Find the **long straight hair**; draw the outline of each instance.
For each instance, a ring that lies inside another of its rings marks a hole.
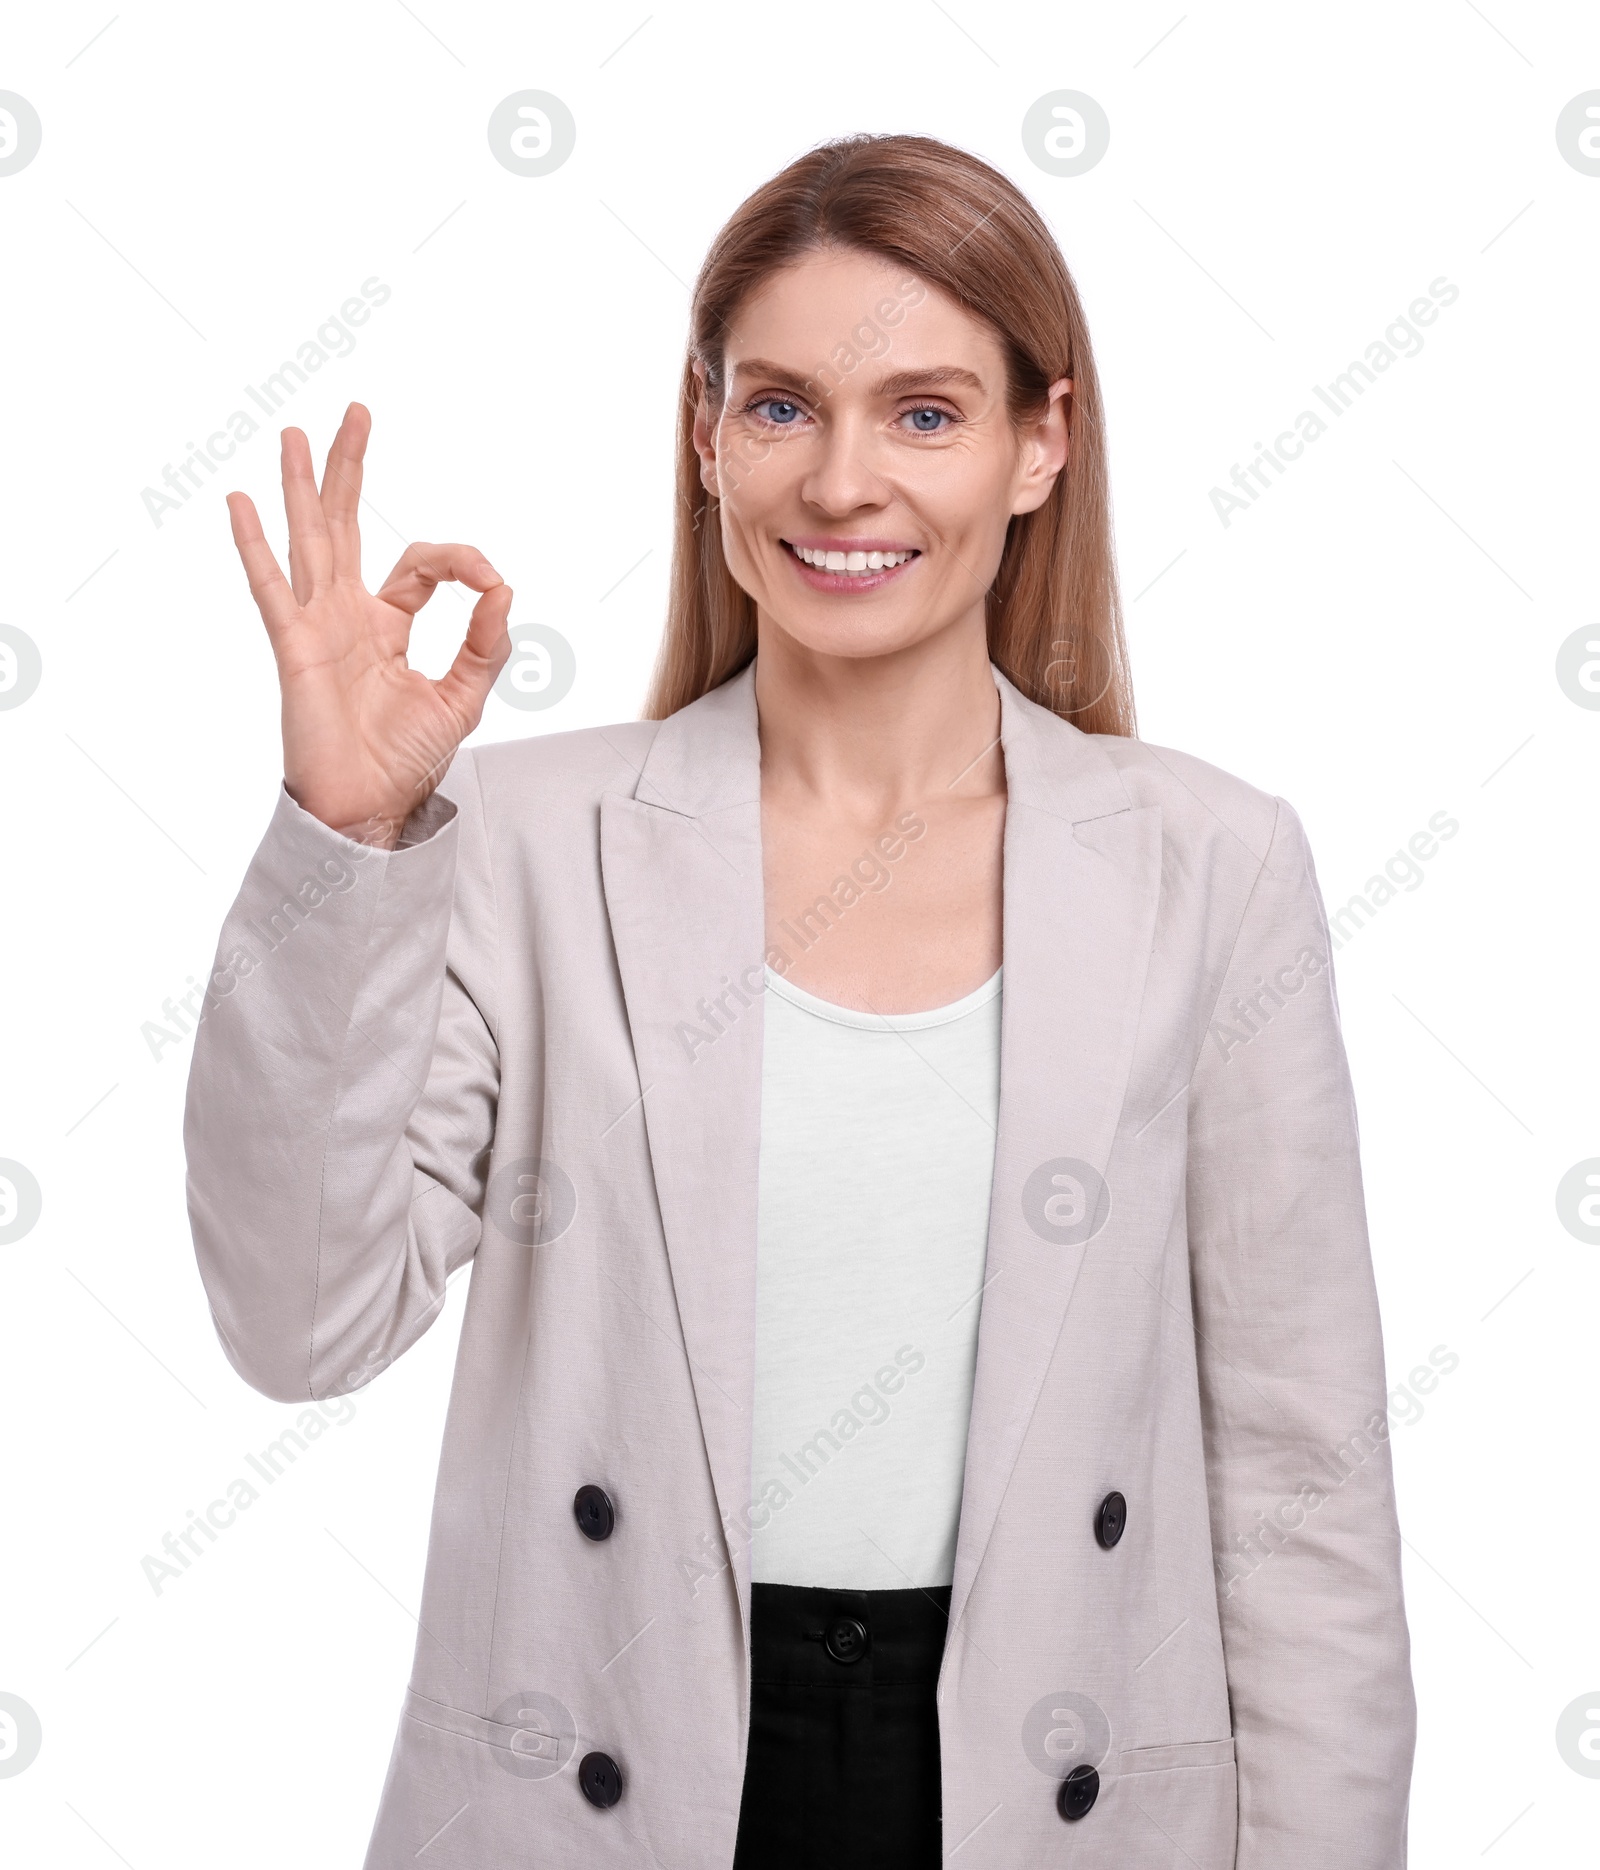
[[[757,608],[726,567],[716,501],[703,486],[692,433],[703,369],[708,406],[721,408],[724,336],[749,294],[775,272],[810,251],[833,246],[872,254],[944,291],[998,333],[1008,363],[1008,412],[1016,427],[1043,414],[1051,382],[1071,378],[1069,457],[1046,502],[1034,512],[1012,516],[997,574],[985,600],[990,659],[1025,695],[1090,733],[1135,734],[1134,708],[1115,565],[1101,393],[1080,298],[1059,248],[1039,215],[1010,181],[976,156],[928,137],[858,135],[824,143],[785,168],[748,198],[718,233],[694,287],[678,421],[675,537],[668,617],[644,716],[661,719],[719,686],[749,663],[757,649]],[[847,343],[834,353],[842,372],[861,360]]]

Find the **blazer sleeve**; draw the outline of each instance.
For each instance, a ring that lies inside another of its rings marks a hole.
[[[1274,832],[1244,914],[1192,1084],[1187,1199],[1204,1440],[1222,1633],[1236,1749],[1239,1809],[1238,1870],[1403,1870],[1416,1721],[1389,1441],[1384,1358],[1365,1212],[1356,1109],[1341,1031],[1325,912],[1305,834],[1291,806],[1278,799]]]
[[[304,812],[284,789],[223,927],[196,1035],[184,1113],[188,1210],[202,1280],[224,1353],[249,1384],[279,1401],[318,1399],[362,1386],[417,1340],[440,1312],[448,1277],[476,1252],[499,1083],[494,1027],[494,915],[481,804],[471,754],[462,753],[390,853],[354,842]]]

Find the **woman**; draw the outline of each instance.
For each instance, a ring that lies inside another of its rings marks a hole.
[[[1289,805],[1195,759],[1136,740],[1112,565],[1100,396],[1077,292],[1041,219],[994,169],[936,141],[888,136],[824,145],[758,190],[719,235],[696,286],[685,375],[672,607],[646,721],[458,751],[508,654],[509,589],[473,547],[411,546],[376,597],[361,585],[357,515],[368,414],[351,405],[317,487],[304,435],[283,433],[291,576],[285,583],[247,497],[229,496],[234,534],[276,653],[283,693],[284,791],[222,935],[192,1076],[186,1129],[194,1239],[223,1347],[249,1383],[286,1402],[352,1390],[407,1349],[440,1311],[449,1274],[474,1260],[442,1458],[417,1651],[367,1864],[712,1866],[1022,1864],[1390,1870],[1403,1864],[1414,1723],[1375,1291],[1326,924],[1303,829]],[[434,683],[404,665],[411,616],[445,578],[481,593],[453,668]]]

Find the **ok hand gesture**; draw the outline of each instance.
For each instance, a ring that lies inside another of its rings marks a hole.
[[[306,435],[295,427],[282,431],[282,479],[289,530],[290,577],[286,580],[265,538],[255,506],[243,492],[227,496],[232,532],[276,659],[281,691],[285,784],[301,808],[352,838],[392,850],[406,819],[434,790],[464,737],[478,724],[491,684],[510,655],[507,621],[512,592],[477,550],[464,544],[411,544],[375,595],[362,585],[358,507],[371,415],[360,403],[351,403],[330,449],[319,493]],[[473,608],[464,640],[447,675],[435,682],[407,666],[406,653],[414,616],[441,582],[453,580],[483,594]]]

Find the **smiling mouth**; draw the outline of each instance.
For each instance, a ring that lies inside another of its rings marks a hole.
[[[843,582],[881,577],[920,557],[921,552],[913,548],[894,550],[828,550],[798,546],[782,539],[784,548],[810,572]]]

